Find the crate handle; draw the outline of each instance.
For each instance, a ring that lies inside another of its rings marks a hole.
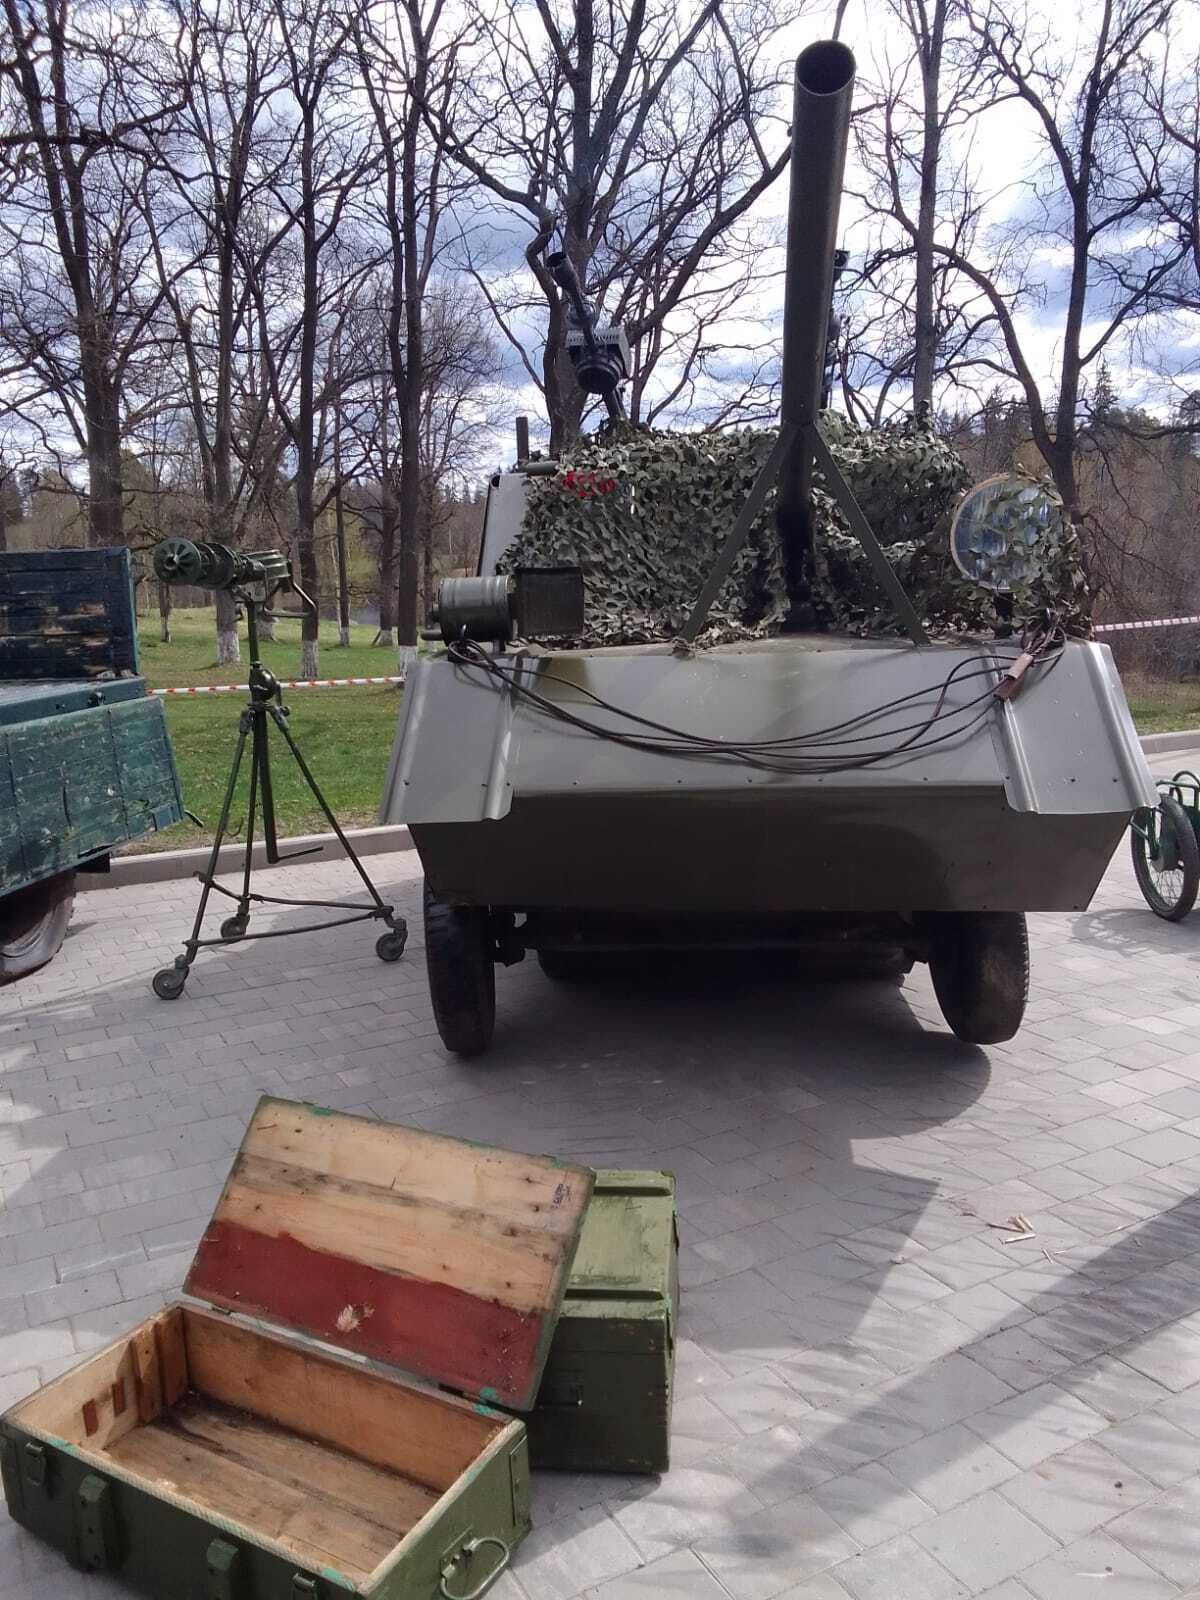
[[[461,1549],[459,1556],[470,1557],[484,1545],[496,1545],[502,1552],[501,1558],[480,1584],[466,1594],[454,1595],[447,1587],[447,1582],[452,1575],[458,1556],[444,1565],[441,1573],[438,1592],[446,1600],[477,1600],[508,1565],[511,1557],[510,1547],[497,1536],[483,1536],[469,1540]]]

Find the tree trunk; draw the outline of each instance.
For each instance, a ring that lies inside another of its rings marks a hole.
[[[1063,445],[1056,445],[1048,462],[1056,489],[1062,500],[1066,517],[1073,522],[1078,522],[1081,512],[1074,443],[1073,439]]]
[[[266,642],[276,642],[276,623],[274,615],[262,615],[259,622],[259,630],[260,639]]]
[[[300,677],[315,678],[319,675],[319,576],[314,531],[313,490],[311,476],[303,471],[298,473],[296,485],[298,517],[297,539],[301,582],[312,602],[311,607],[305,607],[301,628],[300,655]]]
[[[385,485],[380,510],[379,593],[379,629],[375,643],[392,648],[395,624],[396,576],[395,553],[396,531],[396,512],[389,488]]]
[[[405,394],[401,420],[402,437],[400,481],[398,498],[397,673],[405,677],[417,654],[421,502],[420,429],[420,387],[410,381],[409,392]]]
[[[586,398],[578,383],[565,346],[567,324],[561,297],[550,310],[547,339],[543,360],[543,376],[550,432],[549,455],[556,458],[580,435],[582,416]]]
[[[123,508],[119,392],[104,374],[102,366],[94,353],[80,362],[84,381],[89,484],[88,501],[88,542],[94,549],[123,545]]]
[[[434,597],[434,577],[433,573],[434,521],[432,503],[432,490],[425,495],[425,508],[421,533],[421,560],[422,564],[421,581],[421,592],[424,615],[428,616],[432,608]]]
[[[160,620],[160,642],[167,644],[172,643],[170,618],[172,606],[171,587],[168,583],[158,582],[157,587],[157,595]]]
[[[339,480],[335,493],[335,526],[338,602],[339,647],[348,647],[350,643],[350,614],[348,584],[348,571],[343,496]]]
[[[300,677],[315,678],[319,675],[319,577],[313,528],[313,512],[311,484],[304,484],[302,488],[298,484],[299,530],[299,561],[302,584],[313,602],[312,607],[305,607],[301,628],[300,659]]]
[[[317,238],[315,156],[315,98],[304,101],[301,144],[300,215],[303,243],[303,266],[297,413],[292,433],[296,451],[295,489],[297,513],[297,545],[302,587],[306,590],[312,604],[305,608],[301,631],[301,678],[316,678],[319,673],[320,584],[315,538],[316,514],[314,492],[317,467],[315,425],[316,421],[315,378],[318,323],[320,318],[319,273],[321,247]]]
[[[420,537],[421,481],[419,450],[419,391],[412,400],[406,395],[404,411],[414,413],[402,418],[401,470],[398,500],[397,621],[397,646],[402,658],[406,650],[414,656],[418,633],[418,601]],[[402,662],[400,672],[407,670]]]
[[[217,665],[228,665],[240,662],[240,647],[237,626],[237,606],[231,594],[219,589],[215,594]]]
[[[912,391],[914,407],[932,408],[934,376],[939,342],[934,293],[934,254],[933,250],[940,153],[940,72],[946,21],[947,0],[936,0],[932,26],[928,39],[922,41],[921,60],[923,98],[923,139],[915,262],[916,327]]]

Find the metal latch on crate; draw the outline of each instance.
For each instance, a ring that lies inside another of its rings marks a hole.
[[[116,1564],[117,1530],[111,1485],[97,1475],[89,1473],[80,1483],[77,1493],[77,1522],[79,1561],[81,1566],[90,1571],[105,1571]]]
[[[29,1441],[25,1445],[25,1472],[29,1482],[36,1487],[42,1487],[46,1484],[48,1458],[45,1446],[39,1442]]]
[[[317,1579],[297,1572],[293,1575],[291,1590],[291,1600],[319,1600],[321,1592]]]
[[[206,1579],[205,1600],[237,1600],[241,1570],[244,1565],[240,1549],[228,1541],[220,1538],[214,1538],[209,1545],[206,1554]]]

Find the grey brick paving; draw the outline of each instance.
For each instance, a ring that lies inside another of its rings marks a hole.
[[[269,1091],[603,1165],[670,1165],[680,1177],[683,1292],[673,1470],[661,1480],[547,1475],[534,1482],[535,1532],[493,1593],[501,1600],[1162,1600],[1200,1594],[1200,917],[1178,927],[1158,923],[1141,904],[1122,850],[1089,914],[1037,918],[1029,1024],[1012,1044],[982,1052],[947,1036],[922,971],[902,986],[764,981],[737,964],[658,984],[556,988],[530,963],[499,974],[500,1028],[495,1052],[479,1064],[447,1060],[434,1032],[421,959],[416,857],[376,858],[372,867],[412,920],[410,956],[394,967],[375,961],[370,931],[354,928],[208,955],[174,1006],[153,998],[147,980],[178,943],[194,901],[189,882],[85,894],[64,953],[45,973],[0,995],[0,1404],[18,1399],[174,1296],[256,1095]],[[107,1600],[123,1592],[105,1579],[79,1577],[0,1515],[0,1600]],[[275,876],[281,892],[344,893],[346,872],[328,865]],[[1000,1224],[1019,1211],[1037,1235],[1009,1243]]]

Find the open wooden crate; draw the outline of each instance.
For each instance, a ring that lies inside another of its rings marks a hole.
[[[0,1460],[11,1514],[83,1568],[112,1571],[163,1600],[287,1600],[351,1592],[379,1600],[464,1600],[486,1589],[530,1524],[526,1427],[483,1401],[429,1389],[194,1305],[179,1303],[10,1410],[0,1422]],[[417,1368],[432,1360],[473,1392],[512,1403],[535,1393],[593,1179],[585,1170],[266,1099],[258,1108],[188,1279],[192,1292],[297,1326],[327,1342]],[[438,1320],[451,1307],[458,1319],[443,1326],[438,1353]]]

